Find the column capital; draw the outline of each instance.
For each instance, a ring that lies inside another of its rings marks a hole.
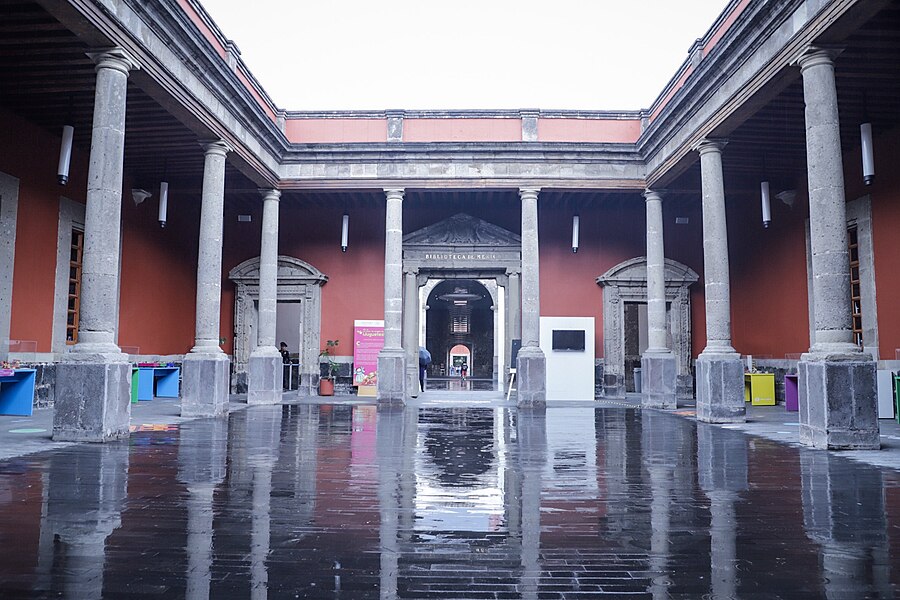
[[[536,200],[541,189],[542,188],[536,187],[524,187],[519,189],[519,194],[521,199],[523,200],[532,198]]]
[[[387,199],[396,199],[403,200],[405,192],[405,188],[382,188],[385,194]]]
[[[94,61],[96,71],[107,68],[116,70],[122,72],[127,76],[131,70],[138,70],[140,67],[136,60],[121,47],[110,47],[112,48],[99,49],[85,54]]]
[[[212,155],[226,156],[230,152],[234,150],[232,146],[225,141],[220,139],[209,139],[205,140],[200,140],[201,147],[204,149],[205,154]]]
[[[259,192],[263,197],[263,201],[279,201],[281,195],[281,191],[276,189],[270,189],[260,188]]]
[[[707,138],[702,140],[697,144],[695,145],[693,149],[698,152],[701,156],[710,153],[716,153],[720,154],[726,145],[728,144],[728,140],[723,138]]]
[[[419,272],[419,268],[414,268],[408,267],[403,269],[403,272],[404,276],[417,276]]]
[[[805,47],[790,63],[793,66],[799,66],[802,72],[811,67],[823,65],[832,65],[835,58],[842,52],[843,48],[834,46],[824,46],[818,45]]]
[[[642,194],[647,202],[655,201],[660,202],[662,201],[665,190],[653,190],[648,188]]]

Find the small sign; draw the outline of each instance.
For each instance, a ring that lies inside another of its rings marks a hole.
[[[353,386],[375,386],[377,382],[377,361],[378,355],[384,345],[384,322],[380,320],[354,320],[354,347],[353,351],[354,361]]]

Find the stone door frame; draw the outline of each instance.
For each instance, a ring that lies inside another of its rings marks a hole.
[[[625,353],[624,304],[630,302],[647,303],[647,280],[646,257],[640,256],[623,262],[615,266],[596,279],[597,284],[603,288],[603,330],[604,334],[603,395],[607,397],[625,398]],[[669,305],[667,313],[672,341],[672,350],[677,359],[678,377],[678,393],[680,397],[693,395],[691,368],[691,316],[689,287],[700,278],[689,266],[670,259],[665,259],[665,280],[666,300]]]
[[[328,281],[328,277],[312,265],[294,257],[278,255],[277,302],[301,302],[300,361],[300,371],[299,394],[304,395],[315,395],[319,376],[319,358],[321,333],[321,288]],[[238,393],[246,389],[247,369],[250,353],[257,345],[252,324],[258,322],[259,277],[259,256],[241,262],[229,272],[229,278],[236,286],[234,310],[234,337],[232,391]]]

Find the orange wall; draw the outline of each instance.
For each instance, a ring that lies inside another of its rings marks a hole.
[[[521,120],[509,118],[462,118],[458,119],[450,118],[446,119],[432,118],[405,118],[403,124],[403,141],[408,142],[434,142],[449,141],[472,142],[510,142],[521,141]]]
[[[639,137],[641,132],[641,124],[639,119],[623,120],[611,119],[605,120],[591,119],[541,118],[538,122],[538,141],[559,142],[608,142],[635,143]]]
[[[386,142],[387,136],[387,119],[286,119],[285,124],[285,134],[288,140],[293,143],[315,143]]]
[[[60,137],[4,111],[0,116],[0,170],[20,178],[10,339],[37,341],[37,352],[51,352],[51,344],[59,211],[59,196],[63,196],[84,203],[88,162],[86,149],[76,147],[73,152],[69,183],[64,187],[55,183]],[[139,346],[142,353],[180,353],[191,349],[193,335],[196,264],[196,240],[200,217],[194,208],[185,209],[183,198],[173,189],[169,209],[169,229],[160,230],[156,221],[156,189],[153,196],[136,209],[127,191],[123,202],[122,275],[119,343],[126,346]],[[126,180],[124,190],[131,190],[131,184]],[[14,147],[14,152],[3,151]]]
[[[50,352],[51,345],[59,208],[59,197],[63,195],[77,202],[83,202],[86,186],[87,152],[80,148],[74,148],[70,169],[70,180],[66,186],[58,185],[56,176],[60,142],[59,134],[46,131],[6,111],[0,111],[0,170],[20,179],[19,191],[10,339],[37,341],[37,352]]]

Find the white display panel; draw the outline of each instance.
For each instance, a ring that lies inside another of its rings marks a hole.
[[[595,345],[595,319],[591,317],[540,317],[540,346],[546,357],[547,387],[547,401],[575,400],[582,401],[594,401]],[[553,330],[562,331],[584,331],[584,350],[553,350]]]

